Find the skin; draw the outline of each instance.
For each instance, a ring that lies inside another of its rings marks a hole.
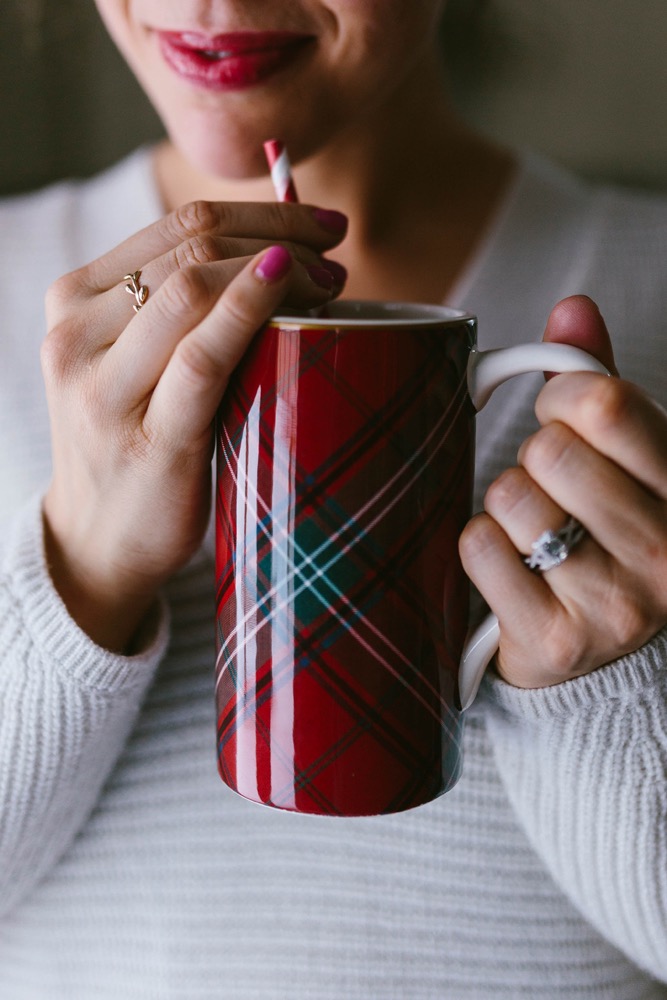
[[[318,304],[341,292],[341,281],[322,274],[329,252],[350,271],[344,294],[354,297],[441,301],[466,264],[513,175],[512,156],[468,131],[450,109],[443,83],[435,31],[443,5],[432,0],[310,0],[279,5],[273,0],[97,0],[108,29],[164,119],[170,138],[155,154],[155,172],[165,205],[172,213],[92,264],[60,279],[49,292],[43,365],[52,424],[55,474],[44,503],[47,547],[54,582],[76,621],[100,645],[129,652],[148,639],[151,609],[159,587],[197,551],[209,516],[213,416],[235,365],[263,320],[284,300],[303,307]],[[501,641],[496,667],[509,683],[536,688],[590,671],[645,643],[667,622],[667,417],[633,385],[600,376],[563,374],[548,382],[536,403],[541,430],[522,446],[516,467],[503,474],[488,491],[484,513],[472,521],[460,539],[464,567],[501,621]],[[159,56],[153,28],[221,31],[276,28],[310,32],[318,40],[307,60],[249,90],[225,95],[200,91],[174,76]],[[603,319],[591,301],[578,296],[554,307],[544,337],[583,346],[613,369],[610,340]],[[569,512],[580,518],[590,533],[564,564],[542,576],[531,573],[519,557],[543,530],[563,524]],[[277,206],[266,175],[261,142],[276,134],[288,142],[302,204]],[[139,267],[151,295],[135,316],[119,286],[120,276]],[[312,205],[338,209],[351,219],[347,230],[318,222]],[[275,243],[290,251],[276,258]]]
[[[460,547],[464,567],[498,617],[502,636],[495,666],[502,677],[514,686],[530,688],[549,686],[587,673],[641,647],[665,625],[667,618],[667,414],[635,386],[618,378],[576,373],[553,377],[539,394],[535,408],[541,429],[521,444],[517,465],[504,473],[488,488],[484,512],[470,522],[461,538]],[[596,355],[612,372],[616,372],[608,331],[596,305],[583,295],[562,300],[551,312],[543,339],[576,344]],[[547,527],[558,529],[572,513],[588,530],[588,534],[563,564],[541,575],[531,572],[516,555],[530,553],[531,544]]]

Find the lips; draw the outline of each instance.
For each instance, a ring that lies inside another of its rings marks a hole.
[[[194,32],[156,32],[164,60],[177,75],[196,86],[217,90],[239,90],[254,86],[295,63],[314,42],[314,35],[270,31],[266,32],[236,32],[210,36]]]

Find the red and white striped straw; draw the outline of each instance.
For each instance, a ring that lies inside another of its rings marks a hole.
[[[264,150],[270,170],[272,180],[278,201],[285,202],[299,202],[293,179],[289,159],[283,142],[273,139],[264,143]]]

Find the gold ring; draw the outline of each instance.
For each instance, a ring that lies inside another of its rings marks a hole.
[[[134,311],[138,312],[146,302],[149,293],[147,287],[140,284],[141,271],[139,270],[124,276],[123,280],[130,283],[125,285],[125,290],[130,294],[134,295],[135,299],[133,306]]]

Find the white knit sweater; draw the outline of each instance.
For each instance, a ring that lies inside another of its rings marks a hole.
[[[53,278],[103,252],[159,213],[146,150],[96,180],[0,203],[0,519],[3,554],[0,572],[0,1000],[474,1000],[497,998],[642,1000],[667,998],[667,630],[637,653],[585,677],[544,691],[519,691],[489,676],[468,718],[463,777],[455,789],[428,806],[390,817],[347,820],[296,816],[254,806],[227,790],[216,774],[213,693],[213,539],[167,589],[160,630],[152,648],[132,659],[101,651],[72,623],[53,589],[43,559],[39,498],[49,477],[49,434],[38,363],[44,286]],[[586,185],[528,156],[516,184],[451,301],[479,314],[482,347],[539,338],[549,309],[562,295],[586,291],[598,300],[615,338],[619,369],[666,401],[667,203]],[[479,417],[479,491],[513,458],[532,422],[531,409],[542,376],[526,376],[503,389]]]

